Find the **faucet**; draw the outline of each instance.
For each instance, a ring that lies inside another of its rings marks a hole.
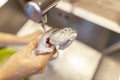
[[[42,26],[45,32],[45,33],[42,37],[39,44],[38,44],[37,48],[36,48],[34,53],[37,54],[45,54],[53,51],[55,46],[57,48],[60,50],[64,50],[66,48],[76,39],[77,35],[77,31],[71,28],[68,28],[70,27],[60,29],[54,28],[46,32],[45,30],[44,23],[48,22],[45,20],[47,20],[46,13],[56,5],[60,0],[23,0],[25,5],[24,9],[26,14],[27,14],[28,17],[33,21],[37,23],[39,23],[43,24]]]
[[[24,8],[25,12],[28,17],[33,21],[37,23],[41,23],[43,16],[51,9],[56,6],[56,4],[61,0],[21,0],[23,1],[19,0],[25,5]]]

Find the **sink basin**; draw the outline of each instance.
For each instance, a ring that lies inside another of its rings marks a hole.
[[[85,20],[70,13],[63,11],[59,9],[55,8],[56,9],[52,9],[48,14],[48,25],[52,26],[53,27],[59,27],[57,28],[66,27],[71,27],[76,29],[78,33],[78,37],[77,40],[82,42],[90,46],[95,49],[100,51],[104,49],[109,39],[109,37],[111,33],[112,32],[100,26],[89,21]]]
[[[48,23],[46,23],[52,27],[72,27],[76,29],[77,29],[79,34],[77,40],[82,42],[98,50],[103,50],[103,49],[105,46],[109,38],[110,31],[99,26],[95,24],[80,18],[75,16],[70,13],[65,12],[61,10],[57,9],[56,10],[55,8],[50,11],[49,10],[48,17]],[[28,19],[24,12],[22,7],[21,6],[18,1],[14,0],[9,0],[5,5],[0,8],[0,31],[3,32],[11,33],[16,34],[22,27],[26,22]]]
[[[47,25],[46,25],[48,29],[52,27],[54,28],[55,27],[61,28],[62,27],[70,27],[75,28],[78,32],[79,35],[78,36],[76,41],[69,47],[63,51],[60,51],[59,57],[57,59],[51,60],[49,61],[44,74],[41,74],[33,76],[30,77],[30,80],[108,80],[113,79],[108,77],[111,75],[113,75],[112,71],[115,71],[111,69],[113,68],[117,68],[115,70],[118,71],[119,71],[116,63],[115,62],[120,60],[118,60],[112,61],[112,60],[108,58],[107,59],[105,55],[103,59],[102,56],[103,53],[102,53],[98,51],[102,51],[108,44],[109,38],[111,33],[112,32],[96,24],[92,23],[91,22],[80,18],[70,13],[66,12],[63,11],[56,8],[55,8],[48,12],[48,21]],[[14,33],[12,34],[19,33],[16,35],[20,36],[24,36],[33,32],[38,29],[42,30],[41,25],[39,24],[37,24],[28,19],[17,1],[18,0],[9,0],[4,6],[0,8],[0,31],[3,32]],[[103,77],[100,75],[104,73],[104,69],[102,68],[106,67],[107,64],[106,75]],[[114,61],[114,65],[109,68],[110,67],[108,66],[113,64]],[[102,62],[103,63],[99,64],[101,60],[102,59]],[[16,48],[20,48],[19,46],[17,47],[13,47]],[[109,73],[110,71],[110,75]]]
[[[101,53],[100,53],[93,49],[77,41],[75,41],[70,47],[63,51],[60,51],[59,54],[60,54],[58,58],[53,60],[50,60],[48,63],[45,73],[33,76],[32,76],[30,80],[92,80],[93,77],[98,65],[101,58]]]
[[[18,0],[9,0],[4,6],[0,7],[0,32],[4,32],[16,34],[19,30],[24,24],[28,19],[23,10],[20,6],[18,2],[16,1]]]
[[[74,42],[71,46],[64,50],[59,52],[59,57],[57,59],[51,60],[49,61],[47,66],[46,69],[45,73],[37,75],[30,77],[30,80],[49,80],[47,79],[52,80],[92,80],[93,77],[100,60],[102,55],[101,53],[95,50],[80,42],[76,41],[74,41]],[[24,36],[36,30],[41,29],[42,29],[40,24],[37,24],[35,23],[30,20],[29,20],[18,33],[19,36]],[[51,27],[49,26],[45,25],[49,28]]]

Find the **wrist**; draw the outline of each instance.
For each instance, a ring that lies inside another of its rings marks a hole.
[[[19,80],[21,78],[21,74],[20,76],[19,72],[15,71],[15,68],[14,70],[15,67],[11,67],[7,66],[9,67],[3,66],[0,68],[0,80]]]

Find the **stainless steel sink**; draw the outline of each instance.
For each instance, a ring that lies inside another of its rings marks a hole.
[[[48,14],[48,25],[50,25],[52,27],[72,27],[78,30],[79,35],[77,39],[79,41],[81,41],[86,44],[98,50],[102,50],[105,46],[106,45],[109,38],[110,32],[110,31],[99,26],[95,24],[80,18],[75,16],[71,14],[58,9],[52,9]],[[0,8],[0,31],[4,32],[13,33],[17,33],[22,27],[26,22],[28,19],[23,10],[23,6],[20,5],[18,1],[14,0],[9,0],[4,6]]]
[[[59,51],[59,56],[55,59],[53,59],[49,61],[47,66],[46,69],[45,73],[37,75],[30,77],[30,80],[49,80],[47,79],[52,80],[81,80],[79,79],[86,80],[92,80],[93,77],[95,72],[96,72],[96,70],[100,60],[101,60],[102,55],[103,54],[94,49],[78,41],[74,41],[74,43],[69,47],[63,51]],[[18,33],[19,36],[26,35],[29,33],[30,33],[36,30],[41,29],[41,25],[33,22],[30,20],[29,20]],[[46,25],[47,28],[50,28],[50,26]]]
[[[48,22],[46,26],[54,28],[55,27],[61,28],[62,27],[71,27],[77,29],[77,30],[79,34],[76,41],[68,48],[66,50],[62,51],[60,51],[60,54],[58,58],[54,60],[50,60],[47,65],[46,70],[44,74],[36,75],[29,78],[32,80],[118,80],[119,74],[120,73],[118,65],[120,61],[119,59],[115,59],[116,57],[114,56],[118,56],[120,52],[115,53],[118,55],[103,56],[102,50],[104,50],[110,39],[112,32],[96,24],[80,18],[70,13],[68,13],[56,8],[53,9],[48,12]],[[23,10],[19,4],[20,3],[15,0],[9,0],[6,5],[5,5],[1,8],[0,9],[0,31],[4,32],[13,33],[18,33],[19,36],[23,36],[29,34],[34,31],[40,29],[42,29],[40,24],[35,23],[28,19],[25,14]],[[109,76],[113,75],[113,73],[117,75],[117,78],[109,78]],[[100,75],[104,73],[104,71],[106,71],[106,75]],[[114,72],[118,71],[117,74]],[[106,65],[107,67],[109,69],[106,69]],[[115,69],[115,70],[113,69],[114,67]],[[108,73],[110,72],[111,74]],[[27,30],[27,34],[26,32]]]
[[[98,65],[101,58],[101,53],[100,53],[93,49],[89,47],[84,44],[77,41],[75,41],[70,47],[63,51],[60,51],[59,55],[57,59],[51,60],[49,61],[47,66],[46,69],[45,73],[34,76],[31,77],[31,80],[92,80],[93,77],[96,70],[97,66]]]
[[[24,24],[28,19],[25,14],[23,10],[17,0],[9,0],[5,5],[0,8],[0,31],[3,32],[14,33],[14,34],[18,32],[19,30]]]
[[[104,28],[102,28],[102,27],[98,25],[83,19],[76,16],[70,13],[68,13],[59,9],[55,8],[57,9],[52,9],[48,14],[48,25],[52,26],[53,27],[59,27],[57,28],[64,27],[70,27],[75,28],[78,32],[79,34],[77,40],[82,42],[98,50],[103,50],[105,47],[107,43],[111,33],[112,32]]]

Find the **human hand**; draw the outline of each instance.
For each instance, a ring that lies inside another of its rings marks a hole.
[[[37,40],[35,41],[34,41],[26,46],[26,47],[19,51],[10,58],[0,70],[0,80],[17,80],[22,78],[25,77],[35,74],[42,73],[45,69],[46,64],[48,61],[53,55],[56,51],[56,49],[54,49],[54,51],[50,53],[42,55],[33,55],[31,54],[32,52],[36,47],[38,43],[38,40]]]
[[[42,36],[43,32],[39,30],[34,32],[33,33],[26,36],[20,37],[12,34],[0,32],[0,47],[11,45],[25,44],[30,42],[36,39],[36,38],[40,38]]]
[[[42,36],[43,32],[39,30],[37,31],[36,31],[30,34],[25,36],[19,37],[18,38],[21,43],[23,42],[24,43],[28,43],[36,39],[36,38],[40,38]]]

